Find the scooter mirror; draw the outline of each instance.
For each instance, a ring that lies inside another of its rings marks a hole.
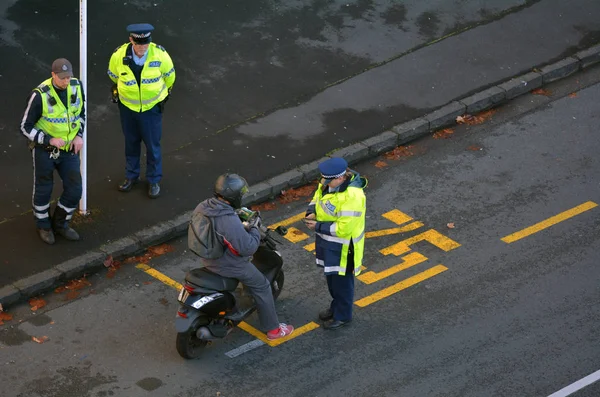
[[[275,232],[282,236],[285,236],[287,234],[288,230],[285,226],[278,226],[275,230]]]

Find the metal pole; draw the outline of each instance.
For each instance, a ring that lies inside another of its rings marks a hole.
[[[79,77],[86,96],[86,103],[83,104],[86,106],[86,117],[84,121],[83,146],[80,152],[82,185],[82,196],[79,210],[80,214],[85,216],[89,214],[87,206],[87,137],[88,133],[87,124],[87,119],[89,116],[87,105],[89,94],[87,90],[87,0],[80,0],[80,75]]]

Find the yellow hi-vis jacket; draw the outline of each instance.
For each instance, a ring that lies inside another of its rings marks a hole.
[[[327,188],[320,183],[307,210],[307,214],[314,213],[317,221],[315,229],[316,235],[316,260],[317,266],[323,267],[326,275],[336,274],[345,276],[347,267],[350,242],[353,246],[354,275],[359,275],[362,269],[362,260],[364,252],[365,219],[366,207],[366,198],[363,190],[367,184],[367,180],[354,171],[350,179],[343,183],[337,192],[329,193]]]
[[[118,93],[120,102],[128,108],[136,112],[143,112],[149,110],[157,104],[166,98],[175,81],[175,71],[172,60],[164,48],[154,43],[149,44],[148,51],[142,71],[139,85],[129,65],[124,63],[130,43],[126,43],[117,48],[111,56],[107,73],[112,81],[117,84]],[[128,62],[134,62],[132,58]]]
[[[81,119],[80,115],[84,106],[82,92],[80,82],[75,78],[71,78],[68,89],[68,106],[66,107],[54,89],[51,77],[40,84],[35,90],[40,93],[42,101],[42,115],[39,120],[35,123],[34,127],[53,137],[62,139],[67,143],[60,149],[69,151],[71,141],[76,137],[81,128]]]

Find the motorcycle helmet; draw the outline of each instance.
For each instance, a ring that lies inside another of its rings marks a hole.
[[[238,209],[242,207],[242,198],[249,190],[248,184],[244,178],[236,174],[222,174],[217,179],[215,183],[214,192],[217,197],[221,197],[229,202],[233,208]]]

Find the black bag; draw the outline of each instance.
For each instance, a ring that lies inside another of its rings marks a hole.
[[[215,230],[213,224],[212,219],[199,212],[194,212],[188,227],[188,248],[198,256],[205,259],[217,259],[223,256],[225,249],[223,238]]]

